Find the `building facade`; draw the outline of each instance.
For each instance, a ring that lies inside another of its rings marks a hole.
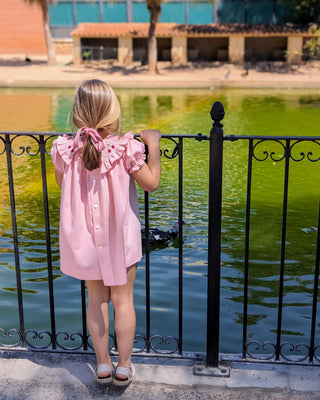
[[[158,60],[181,64],[203,61],[228,61],[234,63],[243,63],[247,61],[283,61],[300,62],[304,44],[309,38],[308,27],[297,28],[286,26],[285,22],[290,20],[290,10],[282,0],[163,0],[160,20],[157,26],[156,35],[158,39]],[[55,0],[49,8],[50,27],[57,54],[73,54],[75,63],[91,60],[112,59],[124,64],[134,61],[146,61],[149,15],[145,0]],[[24,0],[0,0],[1,14],[0,35],[0,54],[23,54],[28,57],[37,54],[46,54],[41,8],[37,4],[30,5]]]
[[[40,7],[35,4],[32,5],[28,4],[23,0],[0,0],[0,21],[0,54],[21,54],[26,56],[35,55],[41,55],[46,54],[46,46],[42,18],[42,13]]]
[[[207,24],[218,23],[225,24],[232,23],[261,24],[282,23],[287,21],[290,17],[290,9],[283,1],[273,0],[172,0],[164,0],[161,7],[161,16],[159,22],[165,23],[188,24]],[[145,0],[57,0],[54,4],[50,6],[50,18],[51,32],[55,38],[66,38],[70,37],[70,32],[80,23],[88,22],[95,23],[145,23],[149,22],[149,13],[147,9]]]

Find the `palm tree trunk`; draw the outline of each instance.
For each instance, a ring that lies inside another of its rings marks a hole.
[[[42,1],[41,4],[42,9],[43,23],[46,42],[47,47],[48,65],[57,65],[57,63],[55,51],[49,25],[49,10],[47,1]]]
[[[150,23],[148,41],[148,62],[149,72],[155,74],[153,73],[158,73],[157,66],[157,60],[158,56],[157,49],[157,40],[154,33],[156,24],[150,20]]]
[[[219,16],[219,10],[220,0],[214,0],[214,23],[218,24],[220,23]]]
[[[148,64],[149,72],[155,74],[153,73],[158,73],[157,64],[158,55],[157,52],[157,40],[155,36],[155,32],[156,24],[159,18],[161,11],[161,0],[147,0],[147,6],[150,13],[150,22],[148,38]]]

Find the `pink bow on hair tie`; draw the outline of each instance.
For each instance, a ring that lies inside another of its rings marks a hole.
[[[77,131],[77,132],[73,143],[74,147],[78,147],[80,149],[82,148],[86,139],[88,135],[91,137],[91,141],[94,146],[99,153],[103,150],[104,150],[105,146],[101,137],[97,130],[93,128],[83,127]]]

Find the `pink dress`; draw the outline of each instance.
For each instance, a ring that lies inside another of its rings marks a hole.
[[[86,170],[80,157],[79,148],[73,145],[73,140],[65,135],[53,141],[51,152],[52,159],[57,171],[63,174],[60,210],[60,267],[63,273],[82,280],[103,280],[105,286],[122,285],[127,282],[126,269],[140,260],[142,256],[141,233],[138,204],[135,183],[131,173],[138,170],[143,166],[145,158],[145,145],[134,139],[134,133],[130,132],[124,135],[109,135],[103,141],[106,147],[101,153],[101,167],[92,171]]]

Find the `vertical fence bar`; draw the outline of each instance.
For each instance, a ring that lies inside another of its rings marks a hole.
[[[252,170],[253,145],[253,141],[251,138],[249,141],[248,163],[247,182],[247,189],[246,212],[245,239],[245,250],[244,273],[244,287],[243,310],[243,349],[242,358],[246,358],[247,350],[247,326],[248,304],[248,280],[249,258],[249,252],[250,230],[250,221],[251,199]]]
[[[7,161],[8,180],[10,197],[12,227],[14,250],[16,276],[17,292],[19,315],[19,323],[20,327],[19,329],[20,341],[22,346],[26,346],[24,315],[23,301],[21,279],[20,263],[19,250],[19,246],[17,226],[16,215],[16,208],[14,188],[12,163],[11,148],[10,134],[5,134],[5,146]]]
[[[46,243],[47,262],[48,272],[49,297],[50,307],[51,332],[52,348],[56,350],[56,331],[55,316],[54,295],[53,284],[52,261],[51,245],[50,228],[49,211],[48,200],[47,179],[45,157],[45,151],[46,153],[45,145],[44,136],[40,135],[39,139],[39,143],[41,162],[42,185],[43,197],[43,204],[45,221]]]
[[[319,274],[320,254],[320,201],[319,206],[317,238],[316,259],[314,277],[313,301],[312,309],[311,332],[309,351],[309,362],[313,362],[314,355],[315,337],[316,322],[317,316],[318,293]]]
[[[285,163],[284,186],[283,203],[282,226],[281,248],[280,271],[279,287],[278,304],[278,317],[277,328],[276,355],[276,360],[279,360],[280,356],[281,344],[282,315],[283,309],[283,297],[284,277],[285,261],[286,239],[287,217],[288,190],[289,176],[290,145],[290,140],[286,140],[285,155]]]
[[[149,240],[149,195],[146,191],[144,195],[145,213],[145,270],[146,294],[146,350],[148,354],[151,348],[150,337],[150,263]]]
[[[211,112],[211,117],[214,122],[210,134],[209,196],[208,225],[208,275],[207,298],[207,367],[218,367],[219,359],[220,297],[221,238],[221,219],[222,197],[222,179],[223,157],[223,126],[220,122],[224,117],[225,112],[223,106],[220,102],[215,102],[212,107]]]
[[[179,223],[178,237],[179,241],[179,344],[178,346],[179,350],[179,354],[182,354],[183,344],[183,139],[179,138],[179,184],[179,213],[178,217]]]
[[[82,328],[83,344],[83,348],[86,352],[88,349],[88,343],[87,326],[86,307],[86,296],[85,285],[85,281],[81,280],[81,285],[80,283],[81,291],[81,300],[82,320]]]
[[[150,335],[150,262],[149,239],[149,193],[145,191],[144,193],[145,221],[145,239],[144,243],[145,247],[145,271],[146,293],[146,349],[147,353],[150,353],[151,346]],[[148,160],[148,150],[147,145],[145,149],[146,153],[146,160]]]

